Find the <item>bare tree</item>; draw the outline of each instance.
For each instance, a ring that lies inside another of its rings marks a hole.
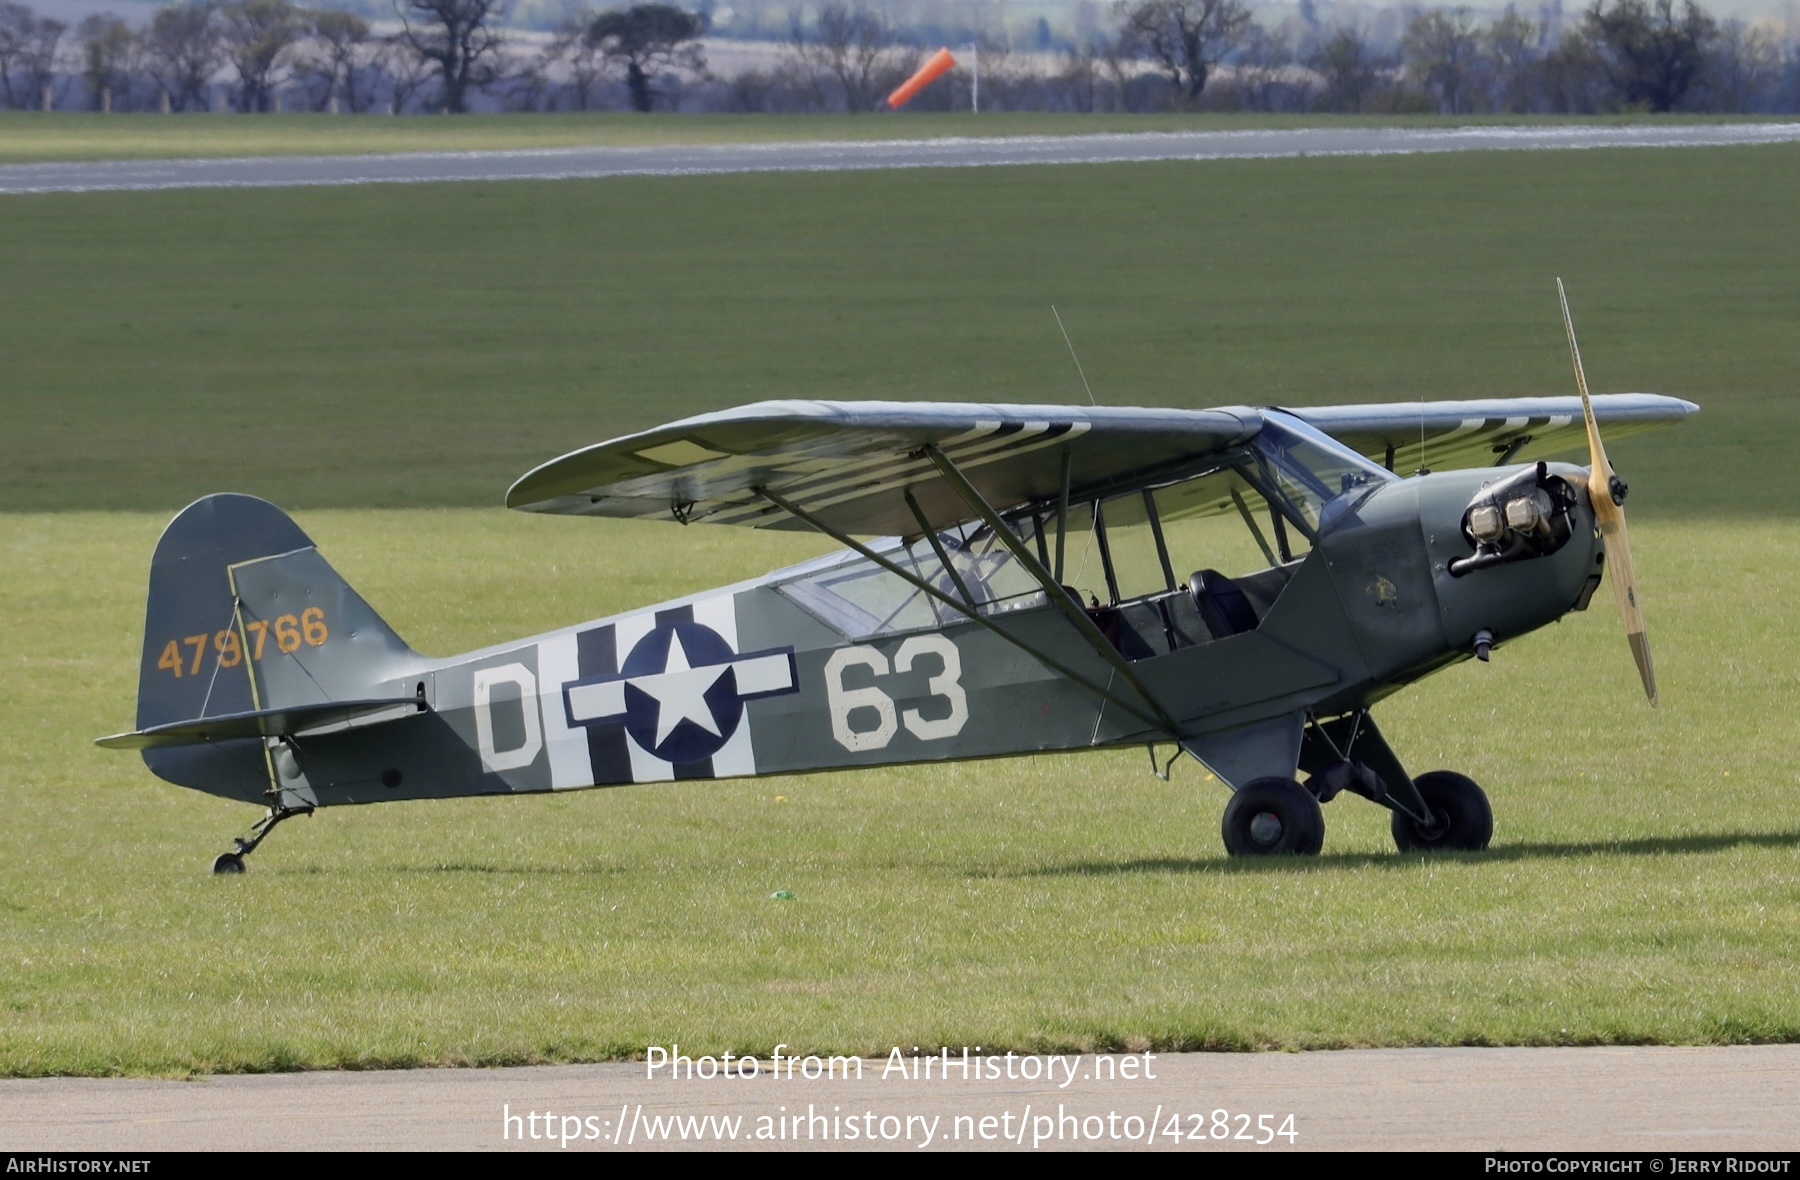
[[[495,25],[503,18],[506,0],[395,0],[396,10],[402,22],[401,42],[432,66],[442,85],[441,103],[446,113],[466,113],[469,92],[495,81],[498,72],[496,68],[504,40]]]
[[[1766,109],[1773,106],[1774,91],[1780,79],[1783,65],[1781,48],[1773,34],[1765,28],[1747,25],[1742,20],[1728,19],[1722,25],[1699,84],[1706,109],[1745,113]]]
[[[602,13],[589,27],[587,39],[606,59],[624,64],[633,109],[648,113],[656,97],[649,83],[653,73],[675,67],[702,73],[706,60],[696,40],[706,28],[705,17],[665,4],[639,4],[630,8]]]
[[[1577,31],[1564,36],[1544,57],[1539,66],[1539,91],[1546,106],[1556,113],[1592,113],[1602,110],[1612,103],[1611,87],[1606,62],[1598,48],[1584,32]]]
[[[97,110],[106,105],[106,96],[113,96],[113,103],[120,105],[128,90],[137,51],[137,40],[126,22],[109,13],[96,13],[88,16],[77,27],[84,77],[87,84],[92,108]]]
[[[1458,114],[1471,112],[1478,90],[1483,62],[1480,33],[1473,15],[1466,6],[1448,10],[1428,9],[1413,15],[1399,44],[1407,74],[1433,101],[1440,113]]]
[[[288,0],[224,0],[219,9],[222,45],[226,56],[238,74],[237,109],[245,113],[269,111],[274,90],[279,84],[297,43],[308,27],[302,13]]]
[[[587,37],[597,15],[593,10],[583,5],[570,12],[557,28],[547,53],[549,61],[560,63],[568,80],[567,89],[575,109],[587,112],[597,100],[596,90],[604,75],[605,60],[598,47]]]
[[[0,97],[8,107],[34,107],[40,104],[45,90],[54,80],[57,67],[57,54],[67,26],[63,21],[38,17],[27,5],[0,2]]]
[[[1596,0],[1584,15],[1583,31],[1605,62],[1615,91],[1624,104],[1666,113],[1680,103],[1701,73],[1708,54],[1718,34],[1718,24],[1691,0],[1683,0],[1679,15],[1672,0],[1618,0],[1609,10],[1602,0]]]
[[[414,51],[401,34],[396,34],[382,41],[372,63],[372,73],[385,80],[388,92],[388,114],[402,114],[417,99],[436,72],[436,64]]]
[[[1292,46],[1286,30],[1271,31],[1253,25],[1233,63],[1241,105],[1248,110],[1273,111],[1293,105],[1304,106],[1309,88],[1289,81],[1289,71],[1295,62]],[[1297,90],[1303,91],[1297,96],[1290,93]]]
[[[142,37],[147,70],[177,110],[207,109],[207,84],[224,60],[216,18],[216,5],[209,0],[193,0],[157,8]]]
[[[1084,114],[1097,110],[1100,84],[1100,57],[1092,43],[1084,41],[1070,46],[1063,55],[1061,68],[1053,78],[1053,89],[1062,95],[1070,110]]]
[[[21,57],[32,35],[36,21],[35,13],[23,4],[0,2],[0,101],[9,108],[18,105],[15,85],[20,76]]]
[[[1321,79],[1324,85],[1316,104],[1327,110],[1351,113],[1363,112],[1380,86],[1384,71],[1390,67],[1390,62],[1373,48],[1362,34],[1353,28],[1344,27],[1338,29],[1309,56],[1307,64]]]
[[[1250,9],[1236,0],[1119,0],[1114,9],[1123,20],[1125,33],[1166,72],[1177,95],[1189,102],[1199,99],[1213,68],[1241,42],[1253,23]]]
[[[311,36],[309,50],[299,61],[298,69],[313,80],[313,106],[315,110],[330,109],[334,100],[339,100],[353,113],[364,113],[374,104],[374,89],[369,67],[379,47],[367,20],[354,13],[327,9],[306,13]]]
[[[18,61],[25,90],[23,106],[34,106],[56,80],[56,65],[68,24],[43,16],[32,22],[31,33],[25,40]]]
[[[833,80],[842,96],[845,110],[852,112],[871,112],[886,92],[894,49],[894,33],[878,14],[861,6],[853,8],[836,0],[830,0],[817,8],[813,36],[809,39],[797,11],[790,24],[790,49],[802,68],[812,76],[816,90],[822,76]],[[821,92],[821,105],[827,105]]]
[[[1137,76],[1138,64],[1132,39],[1128,36],[1121,34],[1112,36],[1102,36],[1094,42],[1096,53],[1104,65],[1112,84],[1111,99],[1111,109],[1129,109],[1129,96],[1131,83]]]
[[[493,79],[487,89],[498,98],[504,110],[510,112],[546,112],[556,109],[557,88],[549,72],[554,60],[548,49],[520,52],[510,46],[494,60]]]
[[[1541,67],[1544,26],[1523,17],[1510,7],[1487,28],[1482,37],[1482,51],[1487,63],[1491,102],[1495,109],[1522,114],[1533,109],[1542,87]]]

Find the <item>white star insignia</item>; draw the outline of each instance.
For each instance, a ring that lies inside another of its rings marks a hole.
[[[651,697],[658,703],[658,719],[654,744],[660,746],[683,720],[690,721],[716,736],[721,736],[721,731],[704,696],[732,665],[725,663],[692,667],[678,632],[672,637],[665,669],[662,673],[630,678],[628,683]]]

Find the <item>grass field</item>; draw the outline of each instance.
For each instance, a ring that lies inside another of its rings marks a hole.
[[[142,569],[161,519],[146,514],[0,517],[8,643],[0,727],[9,737],[0,834],[0,1073],[136,1072],[560,1060],[628,1054],[650,1042],[764,1053],[776,1043],[864,1053],[902,1045],[1248,1047],[1478,1043],[1718,1042],[1799,1037],[1800,829],[1787,731],[1800,653],[1780,595],[1800,565],[1800,527],[1770,522],[1706,526],[1641,521],[1634,530],[1665,696],[1659,712],[1642,703],[1614,613],[1604,605],[1439,678],[1384,709],[1383,724],[1417,767],[1460,766],[1487,781],[1497,813],[1497,842],[1487,855],[1422,858],[1393,852],[1383,811],[1348,797],[1327,807],[1326,855],[1308,864],[1227,864],[1216,830],[1224,792],[1187,762],[1163,785],[1135,752],[542,797],[345,809],[286,826],[259,852],[246,878],[212,879],[205,867],[252,811],[156,783],[132,756],[96,751],[85,739],[129,722]],[[420,648],[446,652],[707,585],[807,551],[808,540],[696,530],[677,548],[654,526],[510,518],[497,511],[322,511],[301,518],[330,558]],[[655,542],[667,557],[655,570],[621,570],[617,555]],[[1721,566],[1745,602],[1717,592]],[[1568,691],[1578,682],[1596,689],[1578,709]]]
[[[0,200],[0,405],[0,684],[0,1073],[141,1073],[597,1058],[677,1039],[687,1048],[885,1050],[890,1045],[1254,1047],[1473,1043],[1710,1042],[1799,1038],[1800,826],[1789,737],[1800,677],[1789,589],[1800,575],[1794,448],[1800,149],[1783,147],[331,190],[71,195]],[[1498,831],[1488,854],[1425,859],[1392,853],[1382,811],[1348,798],[1329,806],[1325,856],[1301,866],[1227,864],[1216,831],[1224,793],[1187,763],[1164,785],[1131,753],[329,812],[282,828],[243,879],[211,879],[205,866],[255,812],[157,783],[136,759],[87,744],[129,724],[147,557],[169,510],[197,492],[235,486],[292,504],[332,560],[420,650],[453,651],[747,576],[822,548],[810,538],[523,517],[487,510],[509,478],[551,453],[678,414],[769,396],[1080,397],[1047,304],[1059,305],[1102,401],[1175,405],[1555,392],[1569,388],[1551,278],[1569,279],[1590,376],[1600,390],[1656,389],[1703,403],[1694,423],[1618,446],[1665,706],[1644,706],[1610,601],[1385,704],[1381,721],[1414,768],[1459,767],[1491,788]]]
[[[1800,466],[1790,462],[1796,323],[1800,323],[1800,145],[1759,148],[1560,152],[417,186],[16,196],[0,203],[0,355],[6,366],[7,429],[0,436],[0,509],[173,508],[210,489],[256,491],[289,506],[495,505],[511,479],[562,450],[691,413],[777,396],[1085,401],[1049,307],[1059,307],[1100,401],[1116,404],[1306,403],[1571,392],[1552,279],[1566,278],[1595,389],[1678,393],[1706,406],[1684,430],[1624,443],[1618,458],[1645,504],[1667,511],[1786,512],[1800,494]],[[1719,474],[1749,468],[1754,486]]]
[[[461,116],[457,118],[305,115],[270,116],[40,113],[0,111],[0,164],[72,160],[559,148],[576,146],[924,138],[956,136],[1049,135],[1316,126],[1607,123],[1758,121],[1734,116],[1616,116],[1571,118],[1552,116],[1358,116],[1222,114],[1057,114],[1033,112],[880,115],[722,115],[605,113]]]

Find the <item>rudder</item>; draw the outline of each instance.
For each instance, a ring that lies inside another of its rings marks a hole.
[[[136,717],[138,730],[198,717],[248,711],[255,708],[237,639],[230,567],[241,561],[311,548],[314,542],[283,511],[265,500],[242,494],[213,494],[199,499],[180,512],[164,530],[151,561]]]
[[[165,529],[152,559],[137,709],[137,730],[208,718],[398,695],[394,679],[409,675],[420,659],[319,554],[312,540],[281,509],[257,497],[217,493],[190,504]],[[143,751],[149,768],[165,779],[237,797],[253,797],[267,782],[260,742],[239,740]]]

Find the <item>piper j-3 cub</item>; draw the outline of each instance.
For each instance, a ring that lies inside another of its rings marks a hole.
[[[1221,827],[1232,855],[1317,854],[1325,833],[1320,805],[1347,791],[1389,809],[1400,849],[1483,849],[1492,835],[1490,804],[1475,781],[1449,770],[1410,775],[1372,718],[1371,707],[1412,682],[1584,608],[1609,571],[1646,692],[1657,695],[1620,507],[1626,490],[1607,462],[1600,439],[1679,421],[1698,407],[1658,395],[1588,396],[1575,354],[1580,397],[1279,409],[1175,409],[778,400],[705,415],[575,451],[524,475],[506,499],[522,511],[823,532],[846,550],[740,584],[444,660],[415,653],[332,568],[296,524],[270,503],[244,495],[209,495],[180,512],[161,537],[152,562],[135,731],[99,744],[137,750],[162,779],[269,809],[212,869],[242,873],[245,857],[285,818],[335,805],[813,771],[1131,745],[1189,753],[1232,789]],[[1519,459],[1576,448],[1585,434],[1590,467]]]

